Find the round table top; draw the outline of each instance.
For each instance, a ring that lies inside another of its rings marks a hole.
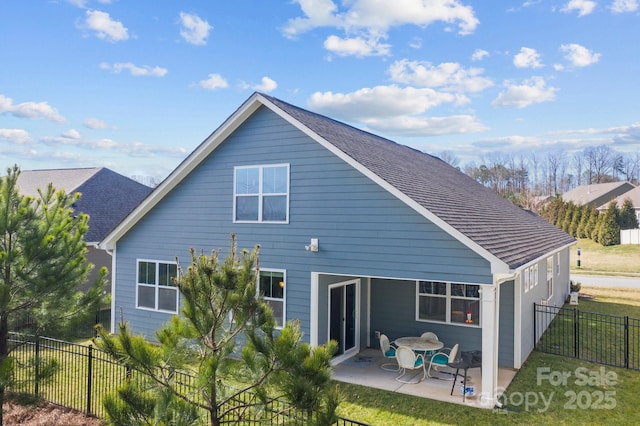
[[[405,346],[415,351],[435,351],[440,349],[444,347],[444,343],[440,341],[428,339],[417,336],[415,337],[403,337],[396,339],[394,343],[398,346]]]

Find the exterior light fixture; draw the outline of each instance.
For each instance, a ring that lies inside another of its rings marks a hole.
[[[305,245],[305,249],[306,251],[317,252],[319,251],[319,246],[318,239],[316,238],[312,238],[309,245]]]

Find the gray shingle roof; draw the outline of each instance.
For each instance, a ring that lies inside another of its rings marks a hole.
[[[67,193],[80,192],[82,195],[75,205],[75,211],[89,214],[89,230],[85,236],[86,242],[98,242],[103,238],[131,212],[153,189],[105,168],[75,168],[73,169],[57,169],[21,171],[17,184],[22,194],[32,196],[37,195],[37,188],[45,188],[51,182],[56,190],[62,189]]]
[[[629,182],[624,181],[620,182],[612,182],[579,186],[561,195],[564,202],[572,202],[577,205],[585,205],[594,204],[593,207],[599,207],[602,205],[607,204],[619,195],[634,188],[635,186]]]
[[[509,266],[514,269],[560,248],[573,243],[575,239],[535,214],[521,209],[438,158],[323,116],[292,105],[270,96],[262,95],[293,118],[375,174]]]

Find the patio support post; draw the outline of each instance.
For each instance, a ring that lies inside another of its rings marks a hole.
[[[481,387],[481,404],[489,407],[493,407],[497,400],[496,394],[497,384],[497,352],[498,330],[497,314],[499,306],[496,295],[497,285],[482,286],[480,291],[481,293],[482,317],[481,321],[482,329],[482,364]]]

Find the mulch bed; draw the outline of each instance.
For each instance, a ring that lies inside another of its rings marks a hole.
[[[101,420],[84,414],[74,410],[53,404],[43,402],[33,405],[20,405],[14,402],[10,401],[3,404],[3,424],[10,426],[14,425],[27,426],[100,426],[104,424]]]

